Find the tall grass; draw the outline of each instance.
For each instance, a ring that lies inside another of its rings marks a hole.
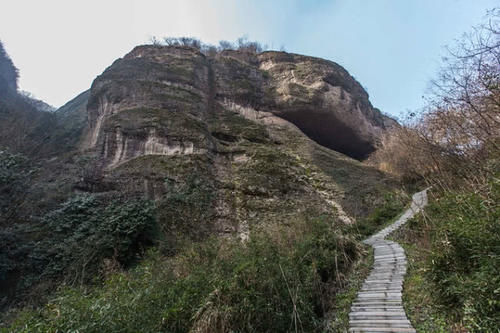
[[[337,290],[343,286],[345,276],[359,252],[358,243],[323,218],[296,221],[287,226],[278,226],[255,232],[247,243],[226,239],[215,238],[189,245],[175,258],[165,258],[158,251],[152,250],[141,264],[131,271],[113,273],[101,287],[88,288],[80,287],[64,287],[57,292],[57,296],[42,309],[24,311],[7,330],[17,332],[59,332],[63,331],[100,332],[283,332],[293,331],[308,332],[322,331],[324,314],[331,310]]]
[[[500,324],[500,222],[500,182],[492,183],[490,201],[486,200],[480,194],[452,192],[441,193],[433,199],[423,215],[410,221],[398,238],[411,247],[409,255],[410,260],[409,281],[410,285],[405,287],[410,308],[410,318],[415,321],[416,327],[428,327],[437,323],[431,323],[436,318],[444,318],[448,329],[453,332],[452,327],[459,331],[480,332],[496,332]],[[415,299],[426,300],[421,304],[416,304]],[[432,313],[432,319],[422,314]],[[421,294],[428,294],[424,298]],[[417,271],[412,266],[418,267]]]

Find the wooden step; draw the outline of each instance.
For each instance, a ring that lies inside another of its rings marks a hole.
[[[362,285],[362,289],[358,292],[357,297],[351,306],[349,317],[350,332],[369,332],[374,333],[381,332],[416,332],[407,318],[402,303],[403,280],[407,269],[407,260],[403,248],[396,242],[385,240],[385,237],[405,223],[427,204],[426,190],[413,195],[411,207],[395,222],[362,242],[374,247],[374,264],[371,272]]]

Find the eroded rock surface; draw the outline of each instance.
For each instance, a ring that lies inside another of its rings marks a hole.
[[[227,50],[210,57],[193,48],[181,46],[138,46],[123,58],[117,60],[93,82],[87,105],[88,127],[81,147],[94,153],[114,187],[128,193],[145,193],[149,198],[162,202],[171,192],[196,177],[195,187],[201,184],[214,193],[207,201],[209,217],[203,217],[210,229],[220,233],[238,233],[242,239],[247,239],[251,229],[265,221],[285,222],[302,214],[331,216],[346,224],[353,223],[357,216],[365,215],[377,201],[372,199],[372,183],[385,182],[382,175],[331,149],[359,159],[363,158],[374,149],[374,145],[389,120],[371,106],[366,91],[341,66],[326,60],[281,52],[266,52],[258,54]],[[363,198],[363,204],[354,203],[353,198]]]
[[[370,104],[367,93],[347,71],[335,63],[321,59],[282,52],[265,52],[257,55],[238,51],[224,51],[211,58],[190,47],[139,46],[124,57],[118,60],[93,82],[88,105],[89,130],[85,142],[86,147],[100,147],[109,166],[140,156],[150,154],[189,154],[213,149],[213,139],[207,130],[206,121],[217,109],[218,103],[239,105],[274,114],[293,123],[313,140],[324,146],[358,159],[363,159],[374,150],[377,139],[391,121]]]

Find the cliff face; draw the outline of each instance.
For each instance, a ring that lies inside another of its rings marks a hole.
[[[161,155],[204,153],[209,147],[209,139],[207,135],[205,122],[207,117],[209,68],[208,62],[203,55],[189,48],[174,48],[138,47],[122,59],[118,60],[100,76],[93,83],[88,104],[89,132],[85,142],[88,147],[101,147],[104,161],[111,166],[142,155]]]
[[[61,256],[51,245],[60,243],[50,226],[44,222],[63,207],[73,207],[81,218],[79,201],[97,200],[106,212],[128,212],[132,203],[145,201],[153,207],[154,230],[130,245],[129,251],[139,254],[143,246],[160,243],[167,253],[174,253],[183,239],[199,240],[213,234],[246,239],[256,230],[312,219],[324,219],[334,225],[352,224],[357,218],[365,217],[384,200],[384,192],[395,190],[394,182],[378,171],[342,153],[361,158],[371,151],[379,133],[384,130],[384,118],[370,104],[362,87],[340,66],[320,59],[278,52],[255,54],[236,51],[224,51],[209,57],[190,47],[138,46],[124,57],[117,60],[94,81],[90,90],[81,94],[55,112],[36,112],[45,118],[38,120],[19,108],[5,108],[0,99],[0,117],[14,117],[21,120],[15,127],[11,121],[0,121],[0,147],[7,146],[30,157],[37,156],[35,168],[26,174],[26,179],[18,188],[15,206],[8,201],[9,225],[0,240],[11,259],[0,275],[0,290],[12,291],[7,302],[31,288],[24,281],[42,281],[46,271],[59,277],[66,276],[65,265],[73,262],[70,251]],[[23,124],[36,126],[33,137],[22,144],[30,150],[18,148],[16,132],[21,140],[26,138]],[[102,219],[98,216],[84,221],[89,234],[100,228]],[[61,239],[82,237],[72,226],[62,231]],[[61,271],[51,271],[52,255],[62,258]],[[41,237],[48,252],[38,262]],[[33,234],[32,224],[45,230],[44,235]],[[96,271],[102,266],[101,257],[91,265]],[[86,246],[95,251],[92,237]],[[101,255],[115,258],[112,251]],[[66,222],[74,222],[71,211]],[[123,233],[120,225],[116,233]]]
[[[198,227],[198,223],[204,223],[208,232],[239,232],[267,220],[284,221],[307,208],[319,215],[325,213],[349,223],[356,217],[365,216],[377,203],[375,199],[389,184],[383,175],[340,153],[361,159],[372,151],[378,136],[390,121],[372,107],[364,90],[344,69],[335,63],[316,58],[281,52],[252,53],[228,50],[209,57],[190,47],[138,46],[124,57],[117,60],[94,81],[91,88],[52,114],[36,112],[45,118],[19,122],[35,129],[33,136],[25,136],[21,126],[10,126],[11,122],[1,122],[0,144],[21,152],[34,151],[46,160],[43,173],[26,199],[30,207],[26,212],[49,210],[77,192],[96,192],[111,196],[147,197],[161,204],[168,202],[172,193],[182,190],[196,178],[195,186],[213,193],[200,216],[189,218]],[[173,219],[167,206],[160,210],[159,224]],[[12,113],[18,118],[26,113],[27,107]],[[19,145],[16,133],[26,141]],[[193,228],[183,226],[188,233]]]
[[[374,144],[381,133],[385,128],[382,114],[371,106],[366,92],[356,80],[342,67],[332,62],[316,58],[278,52],[267,52],[259,55],[259,68],[270,74],[270,85],[274,92],[276,107],[274,113],[294,123],[307,135],[322,145],[357,159],[363,159],[374,150]]]
[[[293,123],[307,135],[319,144],[361,160],[374,150],[374,144],[384,128],[384,118],[379,111],[371,106],[366,92],[344,69],[335,63],[316,58],[280,52],[265,52],[258,55],[236,51],[225,51],[210,59],[193,48],[179,47],[140,46],[112,65],[93,83],[88,106],[89,130],[86,140],[86,147],[99,147],[108,166],[115,166],[124,161],[143,155],[199,154],[214,149],[213,138],[206,126],[207,119],[217,111],[218,106],[233,103],[272,113]]]
[[[329,148],[356,158],[363,158],[374,149],[374,144],[384,127],[384,117],[372,107],[363,88],[340,65],[320,59],[281,52],[248,53],[239,51],[223,51],[212,57],[207,57],[194,48],[178,46],[139,46],[113,64],[93,82],[87,104],[88,126],[83,142],[83,148],[94,153],[99,165],[115,189],[132,193],[145,193],[148,197],[161,202],[168,195],[172,184],[187,184],[193,176],[215,194],[211,200],[211,217],[204,220],[209,229],[219,232],[238,232],[244,236],[251,226],[266,220],[285,221],[305,208],[320,214],[331,214],[347,223],[352,222],[352,217],[365,215],[372,205],[360,204],[356,200],[373,200],[373,188],[361,183],[386,181],[380,174]]]

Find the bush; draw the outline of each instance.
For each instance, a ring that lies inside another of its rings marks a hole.
[[[433,229],[431,235],[432,242],[428,265],[428,278],[435,285],[436,295],[436,302],[445,305],[453,315],[457,321],[462,321],[473,332],[495,331],[500,325],[500,224],[500,208],[498,204],[500,200],[500,184],[496,183],[490,202],[485,201],[481,196],[473,193],[464,194],[450,193],[445,195],[429,207],[428,212]]]
[[[393,221],[403,210],[408,200],[407,196],[397,193],[387,192],[384,197],[384,202],[379,206],[367,217],[359,219],[356,223],[352,225],[353,233],[356,234],[359,239],[363,239],[375,233]]]
[[[97,287],[87,292],[82,288],[67,288],[60,290],[57,297],[42,310],[24,312],[9,329],[18,332],[54,332],[59,331],[116,332],[283,332],[294,330],[310,332],[322,330],[322,316],[329,311],[335,295],[359,250],[356,242],[342,234],[323,219],[315,219],[256,233],[246,245],[236,240],[212,239],[189,246],[175,258],[165,259],[156,251],[151,251],[147,258],[135,270],[115,274],[101,287]]]
[[[17,209],[23,202],[33,177],[33,175],[36,169],[28,158],[20,154],[14,154],[0,149],[0,224],[5,225],[7,221],[12,225],[12,221],[17,219]]]
[[[158,222],[163,234],[167,239],[171,238],[163,248],[168,251],[175,247],[175,241],[184,238],[195,240],[200,240],[207,237],[210,230],[208,221],[213,220],[213,207],[215,198],[214,194],[215,190],[211,180],[199,173],[195,173],[187,177],[184,183],[175,184],[172,180],[166,178],[165,182],[170,190],[157,202],[158,208],[157,210]]]
[[[22,298],[24,293],[30,292],[30,287],[34,287],[40,283],[50,286],[61,279],[70,284],[96,281],[102,278],[105,260],[107,260],[115,266],[126,266],[135,261],[145,247],[152,245],[156,224],[153,204],[143,200],[115,200],[108,203],[101,198],[90,195],[79,195],[64,203],[56,210],[47,214],[38,222],[31,224],[19,224],[0,232],[0,285],[7,286],[13,290],[7,290],[2,296]],[[1,305],[7,300],[3,298]]]
[[[500,283],[499,273],[500,261],[500,226],[498,222],[500,218],[500,183],[491,183],[490,199],[486,200],[478,193],[462,193],[456,192],[434,193],[435,197],[425,209],[424,214],[410,220],[396,238],[402,240],[409,255],[410,266],[408,280],[404,283],[407,294],[409,311],[412,321],[416,326],[417,330],[432,327],[446,327],[446,331],[455,331],[482,332],[494,332],[500,325],[500,304],[498,295]]]
[[[41,232],[50,235],[37,242],[33,257],[42,271],[42,277],[57,277],[63,275],[68,281],[81,282],[95,278],[98,268],[104,258],[112,258],[124,265],[128,264],[140,250],[141,246],[152,241],[155,222],[152,203],[141,200],[124,202],[116,200],[106,204],[95,196],[86,194],[77,196],[62,204],[60,208],[44,216],[39,227]]]

